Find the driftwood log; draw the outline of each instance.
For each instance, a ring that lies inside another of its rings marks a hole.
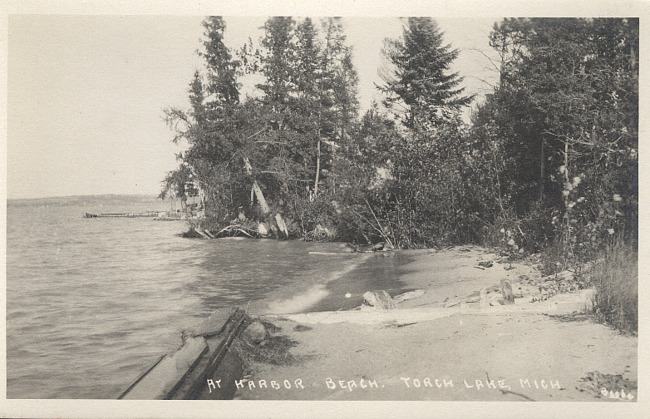
[[[211,238],[207,236],[204,232],[199,229],[195,229],[194,231],[200,236],[205,239],[208,239]]]
[[[396,307],[394,302],[391,296],[384,290],[380,290],[378,291],[369,291],[364,293],[363,297],[365,303],[376,309],[395,309]]]

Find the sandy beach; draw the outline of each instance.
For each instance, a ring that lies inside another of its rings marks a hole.
[[[262,315],[261,320],[279,327],[271,335],[288,337],[296,343],[289,351],[294,361],[282,365],[254,362],[249,365],[251,373],[242,381],[235,399],[246,400],[410,400],[499,401],[637,401],[637,337],[623,335],[606,326],[595,323],[583,314],[594,290],[585,289],[555,294],[553,288],[562,288],[564,274],[544,278],[532,261],[510,262],[480,247],[460,247],[439,251],[415,251],[401,278],[414,291],[398,299],[395,310],[379,310],[368,307],[349,311]],[[515,298],[514,304],[501,304],[500,282],[504,279],[510,282]]]

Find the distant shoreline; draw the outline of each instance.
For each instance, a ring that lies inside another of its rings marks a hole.
[[[71,195],[53,196],[37,197],[15,198],[7,198],[7,202],[32,201],[61,200],[68,200],[91,199],[104,199],[111,198],[113,199],[122,197],[127,198],[144,198],[148,199],[159,200],[155,194],[148,195],[150,194],[96,194],[94,195]]]

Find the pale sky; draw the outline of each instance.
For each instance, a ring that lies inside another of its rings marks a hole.
[[[8,26],[7,195],[8,199],[91,194],[158,194],[164,174],[178,165],[173,154],[181,150],[170,142],[174,136],[162,119],[163,109],[171,106],[188,108],[187,89],[195,69],[202,69],[202,63],[195,50],[200,49],[203,29],[200,16],[100,16],[78,15],[11,15]],[[488,44],[488,35],[496,19],[436,18],[447,42],[461,51],[453,70],[460,72],[469,93],[485,93],[487,87],[479,78],[493,83],[497,76],[488,59],[474,49],[495,56]],[[354,46],[354,61],[360,76],[359,90],[362,109],[367,108],[373,99],[381,99],[372,84],[381,82],[377,71],[382,62],[380,51],[384,37],[398,37],[403,26],[398,18],[378,17],[343,18],[349,45]],[[232,47],[239,47],[250,37],[257,41],[265,18],[238,17],[227,19],[226,42]]]

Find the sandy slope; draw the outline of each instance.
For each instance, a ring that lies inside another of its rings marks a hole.
[[[545,401],[572,400],[593,401],[599,398],[598,391],[604,386],[616,392],[621,385],[602,382],[592,386],[581,380],[593,371],[609,374],[623,374],[623,378],[637,381],[637,338],[625,336],[576,314],[582,310],[589,295],[588,291],[559,295],[542,302],[530,302],[540,291],[543,282],[535,268],[525,264],[497,263],[498,257],[479,248],[458,248],[439,252],[417,252],[402,278],[408,285],[426,291],[420,297],[402,302],[397,309],[380,313],[366,310],[266,317],[282,329],[281,333],[299,342],[291,351],[301,362],[286,366],[253,364],[254,374],[238,393],[239,399],[366,400],[452,400]],[[514,293],[520,295],[515,305],[503,306],[496,302],[500,294],[492,289],[483,305],[478,303],[478,290],[496,285],[504,278],[512,282]],[[482,269],[476,268],[481,261],[494,261],[493,266]]]

